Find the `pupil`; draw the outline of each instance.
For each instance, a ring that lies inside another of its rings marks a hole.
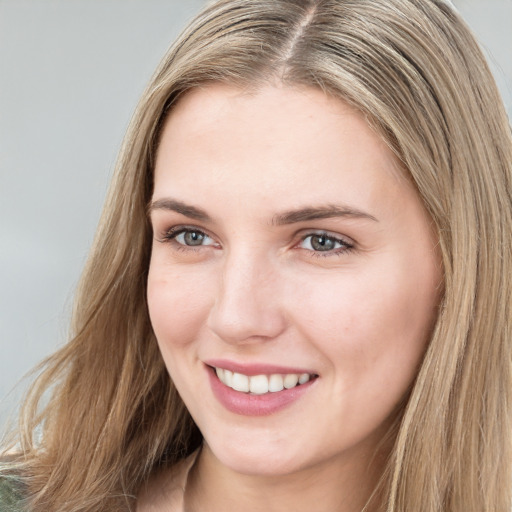
[[[195,232],[191,231],[193,232],[186,232],[184,236],[185,243],[192,246],[195,245],[201,245],[202,242],[205,236],[201,233]]]
[[[319,236],[313,236],[311,240],[311,244],[314,249],[320,251],[325,251],[332,250],[334,247],[335,241],[327,237],[322,235],[317,235]]]

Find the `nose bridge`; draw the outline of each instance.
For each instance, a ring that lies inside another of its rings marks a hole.
[[[268,256],[253,248],[247,247],[231,251],[227,254],[223,264],[222,272],[219,278],[215,300],[209,316],[209,327],[222,339],[227,342],[236,343],[275,338],[284,329],[285,321],[279,300],[277,273],[275,265]]]

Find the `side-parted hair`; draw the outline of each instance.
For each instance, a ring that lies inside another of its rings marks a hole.
[[[512,505],[512,376],[511,372],[512,264],[512,141],[509,121],[483,54],[461,17],[444,0],[220,0],[206,7],[182,34],[164,58],[141,99],[124,140],[95,241],[77,293],[70,342],[45,362],[23,406],[16,442],[19,455],[11,466],[24,476],[32,512],[102,512],[134,509],[137,490],[155,468],[176,463],[198,446],[202,439],[167,373],[151,327],[146,304],[146,285],[152,234],[146,211],[152,195],[155,156],[164,119],[183,94],[217,81],[254,89],[274,81],[293,87],[314,87],[343,100],[359,110],[400,160],[429,213],[438,236],[444,279],[438,318],[420,370],[399,417],[382,485],[383,509],[388,512],[510,512]]]

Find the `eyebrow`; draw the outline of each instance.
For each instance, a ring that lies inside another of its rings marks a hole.
[[[312,207],[307,207],[294,210],[290,210],[274,216],[272,220],[272,225],[284,225],[314,220],[341,217],[368,219],[373,221],[378,222],[377,218],[372,215],[361,210],[346,206],[332,205],[326,205],[328,206]]]
[[[198,221],[212,221],[211,217],[202,209],[171,198],[163,198],[150,203],[148,210],[148,214],[155,210],[162,210],[173,211]]]
[[[276,215],[272,218],[271,225],[279,226],[314,220],[341,217],[368,219],[378,223],[378,219],[372,215],[361,210],[346,206],[334,205],[327,205],[316,207],[307,207],[286,211]],[[164,210],[173,211],[195,220],[206,222],[212,221],[212,219],[205,210],[171,198],[164,198],[151,202],[148,208],[148,214],[155,210]]]

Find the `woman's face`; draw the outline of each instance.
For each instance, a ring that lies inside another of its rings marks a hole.
[[[431,222],[420,200],[389,149],[352,108],[318,90],[271,85],[252,93],[221,84],[194,90],[180,101],[166,122],[157,156],[151,214],[154,236],[148,283],[149,311],[162,356],[175,384],[216,459],[233,470],[254,474],[284,474],[323,464],[340,464],[373,452],[416,374],[435,318],[441,272]]]

